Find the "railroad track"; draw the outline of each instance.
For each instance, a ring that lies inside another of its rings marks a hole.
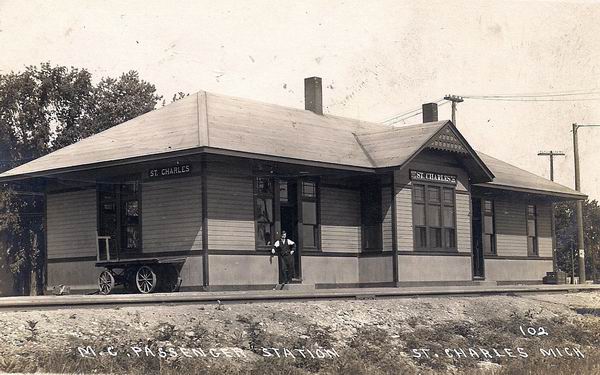
[[[278,291],[206,292],[188,292],[145,294],[78,295],[21,297],[8,297],[0,298],[0,310],[18,310],[57,309],[73,307],[82,308],[96,308],[135,305],[178,304],[229,304],[275,302],[286,302],[328,300],[356,300],[402,298],[459,296],[507,295],[560,293],[585,291],[594,292],[600,292],[600,284],[584,284],[578,285],[492,286],[494,287],[468,286],[438,287],[419,287],[339,289],[318,289],[310,291]]]

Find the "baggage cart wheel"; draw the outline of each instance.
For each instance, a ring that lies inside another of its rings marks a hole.
[[[108,270],[105,270],[100,273],[98,280],[99,292],[104,295],[108,295],[111,292],[115,285],[115,279],[112,273]]]
[[[139,292],[145,294],[153,292],[156,287],[157,283],[157,277],[154,271],[150,267],[146,266],[141,266],[137,271],[135,279],[137,288]]]

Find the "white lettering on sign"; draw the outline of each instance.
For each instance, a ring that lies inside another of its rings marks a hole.
[[[410,175],[411,180],[415,180],[433,182],[453,184],[456,184],[456,176],[439,173],[411,170]]]
[[[179,165],[168,167],[152,169],[149,170],[148,177],[151,178],[165,177],[169,176],[185,174],[190,173],[192,167],[188,164],[182,164],[184,165]]]

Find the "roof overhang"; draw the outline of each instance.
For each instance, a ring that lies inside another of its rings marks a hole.
[[[589,197],[583,193],[577,194],[573,194],[553,191],[549,191],[537,189],[522,187],[506,185],[499,184],[493,183],[481,183],[472,185],[476,188],[499,190],[505,191],[518,192],[530,194],[541,195],[555,197],[560,198],[564,200],[585,200]]]
[[[23,180],[32,178],[43,177],[51,177],[65,173],[78,172],[103,168],[128,165],[152,161],[203,154],[219,155],[285,163],[324,168],[335,169],[366,173],[375,173],[376,169],[355,166],[306,160],[252,153],[208,147],[200,147],[189,149],[169,152],[125,159],[112,160],[76,166],[52,169],[24,174],[16,174],[12,175],[0,174],[0,183]]]

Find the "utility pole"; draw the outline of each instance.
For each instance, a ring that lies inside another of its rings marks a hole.
[[[586,279],[585,270],[584,232],[583,229],[583,200],[577,200],[576,205],[576,214],[578,233],[579,269],[580,283],[585,283]],[[575,189],[580,192],[581,191],[580,182],[580,171],[578,147],[578,143],[577,132],[579,127],[600,127],[600,125],[592,124],[581,125],[573,122],[572,126],[574,151],[575,183]]]
[[[538,152],[537,156],[549,156],[550,158],[550,180],[554,182],[554,171],[553,173],[554,167],[554,163],[553,161],[555,156],[563,156],[566,154],[561,151],[554,151],[550,150],[552,151],[542,151]]]
[[[448,95],[444,97],[444,99],[452,102],[452,122],[456,127],[456,104],[464,101],[463,97],[458,96],[454,95]]]
[[[552,252],[553,268],[553,272],[558,272],[558,269],[556,253],[556,236],[555,223],[554,206],[554,202],[551,205],[551,222],[552,244]],[[550,162],[550,180],[554,182],[554,156],[565,156],[564,152],[560,151],[551,151],[542,151],[538,152],[537,156],[549,156]]]

